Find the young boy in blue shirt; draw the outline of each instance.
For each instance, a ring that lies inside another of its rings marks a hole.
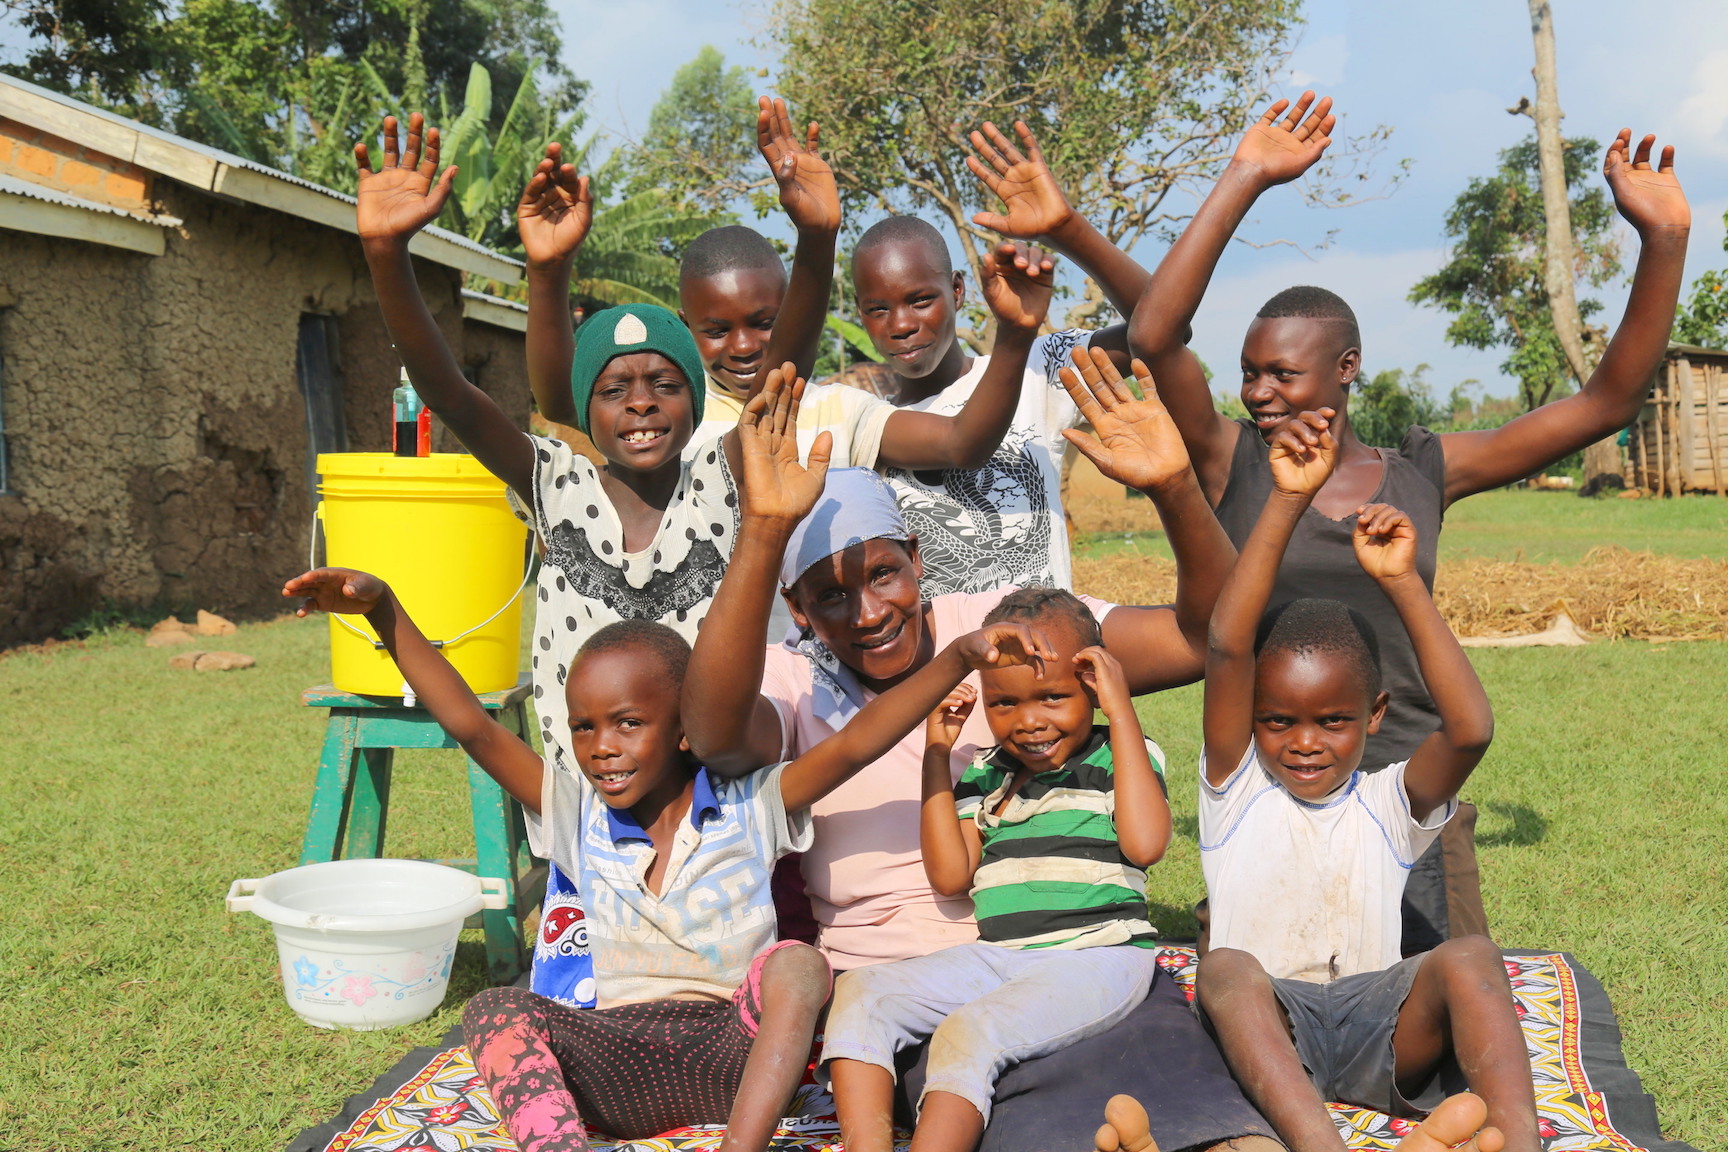
[[[1323,1103],[1335,1099],[1401,1116],[1419,1115],[1465,1084],[1484,1101],[1493,1141],[1519,1152],[1540,1151],[1530,1064],[1500,950],[1482,935],[1450,939],[1425,953],[1401,960],[1399,904],[1409,870],[1456,810],[1458,790],[1488,749],[1494,731],[1491,705],[1468,659],[1437,609],[1416,567],[1417,536],[1408,516],[1385,504],[1362,504],[1353,516],[1355,559],[1398,612],[1434,701],[1440,724],[1406,760],[1375,772],[1360,771],[1366,741],[1387,712],[1372,628],[1359,613],[1334,600],[1303,599],[1266,613],[1284,549],[1339,457],[1329,409],[1302,414],[1271,432],[1269,458],[1273,489],[1213,609],[1206,668],[1198,834],[1211,908],[1210,949],[1200,958],[1196,999],[1239,1083],[1293,1152],[1342,1152],[1345,1146]]]
[[[694,1123],[727,1123],[726,1152],[765,1150],[805,1065],[815,1021],[828,993],[828,967],[813,947],[790,942],[776,943],[770,877],[775,859],[810,843],[809,805],[902,740],[971,670],[1027,662],[1040,666],[1054,654],[1041,635],[1019,623],[1000,623],[958,638],[911,678],[872,701],[846,729],[794,759],[731,779],[713,776],[693,761],[677,714],[690,648],[674,630],[650,621],[619,621],[587,639],[566,681],[569,756],[554,743],[543,757],[487,713],[443,655],[426,640],[383,582],[363,572],[320,568],[289,581],[283,595],[304,598],[303,608],[365,615],[423,704],[475,761],[542,822],[551,857],[577,881],[587,899],[600,1009],[574,1009],[517,988],[488,989],[468,1004],[463,1022],[475,1064],[522,1152],[575,1152],[586,1148],[590,1126],[627,1140]],[[793,397],[774,381],[747,411],[741,452],[747,470],[771,469],[782,479],[752,511],[766,519],[798,520],[822,490],[827,442],[818,443],[811,470],[798,466],[794,438],[786,433]],[[771,411],[767,430],[757,434],[755,419]]]

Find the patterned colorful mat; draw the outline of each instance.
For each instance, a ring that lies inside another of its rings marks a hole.
[[[1565,953],[1507,952],[1506,962],[1532,1061],[1543,1141],[1547,1152],[1693,1152],[1689,1146],[1661,1139],[1653,1102],[1622,1058],[1618,1029],[1606,996],[1597,980]],[[416,1049],[329,1123],[300,1134],[287,1152],[456,1152],[515,1149],[461,1042],[459,1030],[453,1030],[440,1049]],[[789,1118],[772,1144],[776,1152],[841,1152],[831,1099],[814,1083],[800,1087]],[[1409,1122],[1364,1109],[1333,1104],[1333,1118],[1351,1149],[1390,1150],[1410,1128]],[[709,1126],[680,1129],[652,1139],[615,1143],[594,1139],[593,1152],[710,1152],[719,1145],[722,1128]],[[1191,948],[1161,948],[1158,964],[1191,993],[1196,958]]]

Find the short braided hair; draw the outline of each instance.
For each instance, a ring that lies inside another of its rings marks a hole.
[[[1074,629],[1083,647],[1103,646],[1101,627],[1090,609],[1073,593],[1064,589],[1038,586],[1017,588],[1006,596],[983,618],[986,625],[1004,621],[1015,621],[1034,624],[1058,620]]]

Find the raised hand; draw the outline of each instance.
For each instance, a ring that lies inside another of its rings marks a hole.
[[[792,526],[810,512],[822,495],[832,447],[832,433],[824,431],[817,436],[810,449],[807,464],[800,464],[797,440],[797,412],[806,384],[790,362],[769,371],[763,389],[747,403],[738,423],[743,516]]]
[[[1092,434],[1068,428],[1062,434],[1106,476],[1130,488],[1147,492],[1188,474],[1190,458],[1178,428],[1159,398],[1148,368],[1137,358],[1130,365],[1144,398],[1136,399],[1105,351],[1081,345],[1070,352],[1075,367],[1063,367],[1059,378],[1092,430]]]
[[[982,264],[982,292],[986,303],[1001,326],[1034,335],[1043,323],[1053,294],[1055,259],[1037,247],[1010,241],[1004,241],[984,257]]]
[[[1132,697],[1122,667],[1113,655],[1099,644],[1082,649],[1073,658],[1079,680],[1093,695],[1107,715],[1115,708],[1121,705],[1131,706]]]
[[[1358,509],[1353,534],[1353,545],[1358,562],[1366,573],[1378,582],[1408,576],[1416,571],[1417,538],[1413,524],[1406,514],[1387,503],[1366,504]]]
[[[1674,149],[1672,144],[1661,149],[1659,166],[1652,166],[1650,156],[1656,140],[1654,135],[1645,135],[1632,154],[1630,129],[1622,129],[1610,144],[1604,159],[1604,173],[1620,213],[1642,236],[1654,228],[1689,228],[1691,218],[1689,205],[1673,169]]]
[[[1286,494],[1312,497],[1331,475],[1337,459],[1337,444],[1330,430],[1330,421],[1336,414],[1332,408],[1322,408],[1315,412],[1303,412],[1277,429],[1269,444],[1269,461],[1275,489]]]
[[[293,578],[284,585],[282,594],[286,597],[303,599],[295,614],[304,618],[314,610],[342,614],[364,614],[373,608],[386,590],[384,583],[377,577],[368,573],[339,568],[320,568]]]
[[[572,258],[588,234],[592,223],[593,205],[588,176],[578,176],[573,165],[562,163],[560,143],[551,141],[524,190],[517,208],[517,224],[527,260],[530,265],[555,265]]]
[[[837,231],[841,222],[841,211],[836,182],[830,167],[818,150],[819,126],[813,122],[808,125],[805,141],[801,144],[794,131],[785,100],[759,97],[758,145],[778,187],[781,206],[797,229]]]
[[[1039,678],[1043,678],[1046,662],[1055,660],[1055,651],[1041,631],[1023,624],[998,622],[964,635],[954,642],[959,654],[968,666],[976,670],[1016,666],[1031,666]]]
[[[926,721],[926,745],[950,750],[958,740],[967,719],[973,711],[977,698],[977,691],[971,684],[962,682],[953,689]]]
[[[1237,148],[1232,160],[1253,166],[1260,172],[1267,186],[1285,183],[1298,178],[1316,162],[1330,142],[1329,134],[1337,120],[1330,112],[1332,101],[1328,96],[1315,104],[1315,93],[1306,90],[1292,107],[1290,100],[1282,99],[1273,104],[1247,132]],[[1278,119],[1287,109],[1289,113],[1283,120]]]
[[[356,143],[354,153],[358,170],[357,211],[358,233],[363,241],[389,240],[404,241],[437,218],[449,196],[457,170],[453,164],[439,173],[440,134],[438,128],[424,129],[424,117],[416,112],[410,116],[406,138],[398,149],[398,121],[392,115],[383,121],[384,165],[376,171],[372,170],[367,143]]]
[[[1047,165],[1033,135],[1024,122],[1016,121],[1013,127],[1024,149],[1018,148],[993,124],[985,121],[981,131],[970,132],[970,141],[978,156],[966,156],[967,168],[1004,203],[1006,214],[979,212],[972,218],[979,226],[1019,239],[1035,239],[1052,234],[1070,220],[1074,212]]]

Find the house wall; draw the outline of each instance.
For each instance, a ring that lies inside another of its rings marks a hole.
[[[305,412],[296,377],[297,336],[303,311],[337,316],[349,449],[389,450],[389,396],[400,374],[354,237],[268,209],[223,200],[162,178],[153,191],[163,210],[183,220],[160,258],[17,232],[0,233],[0,403],[8,445],[10,494],[0,495],[0,645],[43,638],[107,601],[256,617],[281,611],[280,583],[305,565],[312,504],[307,481]],[[417,260],[421,288],[459,359],[482,358],[487,389],[525,423],[528,393],[516,333],[473,333],[461,318],[458,272]]]

